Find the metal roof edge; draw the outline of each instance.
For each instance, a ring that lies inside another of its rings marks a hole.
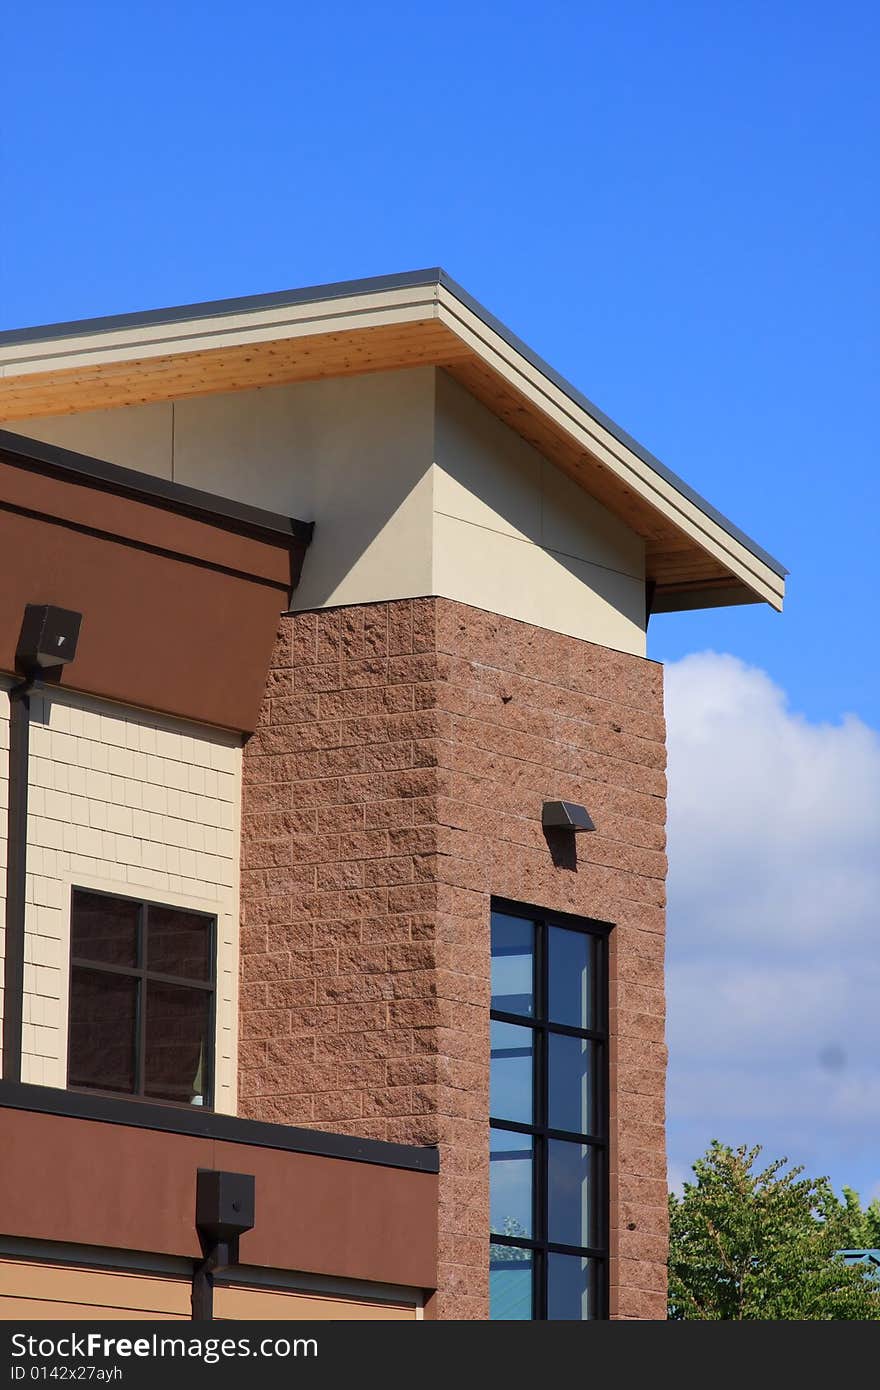
[[[409,1146],[398,1142],[372,1139],[235,1116],[191,1106],[165,1104],[127,1096],[114,1097],[0,1079],[0,1111],[5,1108],[154,1131],[317,1156],[355,1161],[431,1174],[439,1173],[439,1151],[433,1146]]]
[[[0,331],[0,346],[32,343],[61,337],[86,336],[125,329],[183,322],[193,318],[207,318],[239,313],[254,313],[267,309],[287,307],[351,297],[363,294],[440,284],[444,282],[444,272],[438,267],[428,269],[343,281],[249,296],[235,297],[81,320]]]

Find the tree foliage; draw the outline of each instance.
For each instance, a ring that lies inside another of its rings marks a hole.
[[[842,1249],[880,1248],[880,1202],[863,1211],[856,1192],[845,1188],[843,1202],[836,1197],[827,1179],[804,1179],[803,1168],[788,1168],[788,1159],[775,1160],[762,1169],[757,1164],[762,1147],[732,1149],[713,1140],[705,1155],[693,1165],[694,1181],[684,1184],[683,1196],[670,1195],[669,1317],[674,1319],[849,1320],[880,1320],[880,1282],[867,1276],[866,1266],[847,1266],[835,1254]]]
[[[866,1209],[862,1209],[859,1196],[852,1188],[843,1187],[843,1203],[838,1203],[842,1228],[848,1235],[847,1245],[840,1248],[859,1249],[880,1249],[880,1198],[875,1198]]]

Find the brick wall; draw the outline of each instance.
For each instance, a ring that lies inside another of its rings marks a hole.
[[[487,1316],[489,905],[491,894],[612,921],[612,1315],[625,1318],[665,1317],[664,993],[663,989],[665,756],[661,669],[652,663],[442,599],[422,599],[294,615],[282,620],[260,727],[244,757],[240,1113],[404,1142],[440,1144],[439,1287],[431,1312],[446,1318]],[[578,840],[578,866],[554,863],[540,827],[541,802],[552,797],[585,803],[599,832]]]
[[[28,844],[22,1080],[36,1084],[66,1086],[70,887],[101,889],[215,913],[218,918],[217,1067],[215,1106],[221,1111],[236,1111],[236,1040],[238,928],[238,858],[241,749],[234,737],[58,690],[53,696],[31,696]],[[7,697],[0,734],[4,772],[8,739]],[[6,782],[0,785],[5,807]],[[5,891],[5,866],[0,891]]]

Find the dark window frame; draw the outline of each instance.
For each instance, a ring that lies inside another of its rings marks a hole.
[[[609,941],[614,923],[553,911],[493,896],[489,910],[534,923],[534,1015],[515,1014],[491,1008],[490,1019],[532,1029],[534,1058],[533,1067],[532,1125],[490,1116],[490,1129],[529,1136],[532,1146],[532,1236],[523,1238],[490,1232],[490,1261],[492,1246],[513,1247],[530,1252],[532,1275],[532,1320],[548,1320],[548,1255],[559,1254],[589,1258],[596,1276],[592,1296],[591,1321],[609,1318],[610,1190],[609,1157],[610,1104]],[[598,1155],[599,1173],[595,1181],[597,1246],[568,1245],[548,1239],[549,1142],[555,1139],[587,1145]],[[600,1051],[593,1073],[597,1089],[594,1107],[595,1132],[578,1133],[551,1128],[547,1122],[549,1097],[549,1038],[551,1034],[573,1036],[594,1042]],[[549,928],[556,927],[590,936],[594,940],[592,1018],[596,1028],[580,1028],[550,1022],[548,1015],[549,979],[547,942]]]
[[[135,979],[138,983],[136,1007],[135,1054],[136,1089],[132,1091],[117,1091],[74,1085],[70,1083],[72,1039],[68,1026],[66,1087],[70,1092],[126,1100],[153,1105],[166,1105],[190,1110],[193,1103],[154,1097],[145,1092],[147,1010],[145,1006],[147,983],[152,982],[201,991],[209,995],[209,1016],[205,1066],[206,1081],[201,1110],[213,1112],[215,1097],[216,1033],[217,1019],[217,970],[218,920],[215,914],[177,904],[140,898],[104,889],[98,889],[75,883],[71,887],[69,926],[70,954],[68,974],[68,998],[72,997],[73,972],[76,968]],[[74,906],[77,891],[138,907],[136,948],[137,964],[133,966],[112,964],[74,955]],[[208,980],[201,981],[150,970],[147,955],[149,908],[181,912],[204,919],[208,925],[209,957]]]

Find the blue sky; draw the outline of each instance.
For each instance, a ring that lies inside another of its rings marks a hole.
[[[877,448],[878,192],[880,8],[853,0],[724,6],[692,3],[434,4],[144,3],[12,6],[4,18],[4,96],[0,132],[0,327],[75,318],[440,264],[609,413],[792,569],[786,615],[755,607],[654,619],[651,654],[670,662],[711,647],[767,673],[795,722],[834,728],[847,713],[880,726],[876,617]],[[732,1141],[766,1138],[776,1150],[802,1133],[758,1109],[730,1118]],[[692,889],[672,875],[669,955],[672,973],[693,963],[693,940],[676,919]],[[814,1160],[835,1164],[835,1178],[880,1182],[880,1144],[873,1173],[819,1143]],[[673,1134],[687,1071],[679,1069],[673,1032]],[[847,813],[847,783],[832,779]],[[829,900],[829,940],[835,940],[834,900]]]

